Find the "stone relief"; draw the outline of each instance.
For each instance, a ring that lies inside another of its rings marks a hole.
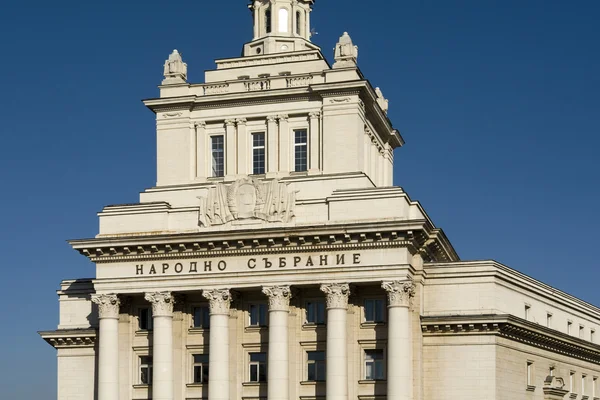
[[[337,284],[323,284],[320,288],[322,292],[326,294],[326,304],[328,309],[347,309],[348,305],[348,301],[350,293],[350,289],[348,284]]]
[[[413,299],[415,295],[415,284],[411,281],[393,281],[391,282],[382,282],[382,288],[388,292],[388,297],[389,305],[393,307],[394,306],[410,307]]]
[[[215,289],[213,290],[204,290],[202,293],[203,297],[209,301],[210,314],[215,314],[228,315],[229,313],[231,303],[233,299],[231,293],[229,289]]]
[[[291,222],[295,216],[296,192],[289,190],[288,184],[282,183],[277,180],[263,182],[250,177],[238,180],[229,186],[219,182],[217,186],[209,189],[207,197],[200,199],[200,207],[199,224],[203,227],[207,227],[226,224],[232,221],[248,219],[257,219],[269,222]]]
[[[91,300],[93,303],[98,305],[99,313],[99,318],[118,318],[119,314],[120,306],[120,301],[118,296],[113,294],[95,294],[91,296]]]
[[[269,299],[269,311],[289,311],[289,304],[292,294],[290,286],[273,286],[271,287],[263,287],[262,291]]]
[[[145,293],[145,300],[151,303],[153,316],[172,316],[173,312],[173,308],[175,300],[171,292],[157,292],[153,293]]]

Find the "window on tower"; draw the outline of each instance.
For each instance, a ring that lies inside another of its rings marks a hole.
[[[220,136],[212,136],[211,139],[212,166],[212,177],[224,177],[224,136],[218,135]]]
[[[297,35],[301,35],[301,13],[302,12],[298,11],[296,13],[296,33]]]
[[[253,174],[258,175],[265,174],[265,134],[266,133],[262,132],[252,134],[253,152]]]
[[[294,132],[295,140],[294,144],[295,154],[295,172],[303,172],[307,171],[308,160],[307,153],[307,131],[305,128],[300,130],[295,130]]]
[[[279,19],[279,29],[278,29],[280,33],[287,33],[288,31],[288,27],[289,13],[287,9],[285,8],[281,8],[278,15]]]
[[[272,25],[271,10],[269,7],[265,12],[265,25],[266,33],[271,33],[272,29]]]

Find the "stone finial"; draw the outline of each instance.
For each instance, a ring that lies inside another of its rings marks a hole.
[[[164,76],[165,78],[162,83],[164,85],[187,83],[187,64],[183,62],[181,55],[178,50],[174,50],[169,57],[165,62],[164,67]]]
[[[384,97],[382,92],[380,88],[378,86],[375,90],[377,97],[377,102],[386,115],[387,115],[389,108],[389,101]]]
[[[344,32],[336,45],[334,57],[335,61],[333,68],[355,67],[357,63],[358,55],[358,47],[353,44],[352,40],[347,32]]]

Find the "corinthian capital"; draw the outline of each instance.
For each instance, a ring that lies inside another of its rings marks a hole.
[[[288,121],[289,117],[287,114],[281,114],[283,115],[278,115],[277,118],[281,121],[279,122],[284,121]]]
[[[210,314],[229,315],[230,306],[233,299],[231,293],[229,289],[216,289],[212,290],[204,290],[202,294],[209,302]]]
[[[273,115],[269,115],[271,116],[267,116],[267,118],[266,118],[268,122],[277,122],[277,116]]]
[[[152,304],[152,308],[153,316],[158,317],[162,316],[171,317],[173,313],[173,308],[175,300],[171,292],[157,292],[153,293],[145,293],[145,299]]]
[[[290,286],[274,286],[270,287],[263,287],[262,293],[269,297],[269,311],[289,311],[289,303],[292,296]]]
[[[234,119],[229,119],[225,120],[225,125],[228,127],[234,127],[236,122],[236,120]]]
[[[415,284],[410,280],[408,281],[400,281],[382,282],[382,288],[388,292],[388,299],[390,307],[411,307],[412,299],[415,295]]]
[[[92,302],[98,305],[100,319],[116,319],[119,317],[120,301],[117,295],[113,294],[95,294],[90,297]]]
[[[241,125],[246,125],[247,123],[247,119],[245,118],[238,118],[240,119],[236,119],[236,122],[238,126]]]
[[[320,290],[326,294],[326,303],[328,309],[347,309],[348,305],[348,300],[350,293],[350,289],[348,284],[339,284],[336,283],[332,284],[322,284]]]
[[[309,115],[310,119],[316,119],[320,117],[321,113],[317,111],[315,112],[310,112]]]

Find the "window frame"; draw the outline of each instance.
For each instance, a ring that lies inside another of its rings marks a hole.
[[[309,148],[309,130],[306,126],[292,129],[293,135],[293,141],[292,139],[293,147],[293,163],[295,173],[303,173],[308,172],[310,159]],[[305,164],[300,166],[300,167],[304,166],[305,169],[299,168],[297,153],[297,149],[304,147],[305,153]],[[297,138],[297,134],[304,131],[305,137],[305,141],[302,143],[298,142]]]
[[[324,299],[306,299],[304,305],[304,324],[302,325],[309,326],[322,326],[326,325],[327,318],[326,303]],[[315,316],[315,321],[309,321],[309,310],[311,304],[314,308],[313,312]],[[319,305],[322,305],[323,311],[322,322],[319,321]]]
[[[386,350],[382,348],[373,347],[375,348],[368,347],[370,348],[362,348],[362,360],[363,358],[362,367],[363,369],[362,374],[363,380],[369,382],[374,382],[387,381]],[[381,372],[381,378],[375,378],[367,376],[368,370],[368,364],[371,360],[376,367],[378,364]],[[377,359],[367,360],[367,356],[368,352],[381,352],[381,358]]]
[[[209,374],[210,374],[209,363],[209,354],[205,353],[192,353],[191,356],[192,366],[191,373],[192,371],[191,383],[195,385],[199,385],[208,384]],[[196,368],[200,368],[202,372],[201,377],[201,382],[196,381]],[[197,362],[195,358],[200,356],[206,357],[206,361]],[[206,376],[206,380],[204,379],[205,375],[205,370],[207,371]]]
[[[224,178],[226,171],[225,172],[226,160],[226,151],[225,134],[221,133],[217,133],[209,135],[209,147],[211,164],[210,165],[210,174],[209,174],[211,178]],[[221,167],[222,171],[220,169],[218,170],[215,169],[215,145],[214,140],[220,138],[222,142],[222,147],[220,152],[222,155],[221,159],[222,165]],[[218,175],[220,171],[223,174]]]
[[[257,131],[251,133],[251,165],[252,175],[265,175],[267,170],[267,133],[264,131]],[[256,167],[256,156],[255,151],[262,150],[263,165],[262,166],[262,172],[257,172]],[[263,141],[262,147],[255,145],[255,136],[262,135]]]
[[[248,383],[258,384],[262,383],[266,383],[268,379],[268,356],[267,352],[258,350],[260,351],[249,351],[248,354]],[[252,355],[264,354],[264,361],[252,361]],[[257,380],[252,380],[253,373],[252,369],[255,365],[257,369],[256,372],[256,376]],[[263,376],[265,380],[261,380],[261,376]],[[263,373],[261,375],[261,369]]]
[[[386,300],[381,297],[372,296],[374,297],[367,297],[363,298],[362,313],[362,325],[384,324],[387,320],[386,311]],[[369,321],[367,314],[367,302],[374,302],[373,307],[373,319]],[[376,319],[377,315],[377,311],[376,305],[380,303],[381,305],[380,311],[381,313],[381,319],[379,320]]]
[[[309,349],[305,349],[305,382],[326,382],[326,352],[323,350]],[[310,360],[310,353],[323,353],[323,360]],[[315,379],[310,380],[310,375],[309,371],[310,365],[315,365]],[[322,379],[318,379],[320,370],[323,373]]]
[[[206,330],[210,329],[210,307],[206,304],[196,304],[191,306],[190,315],[191,319],[190,324],[190,329],[199,330]],[[207,310],[202,312],[201,316],[202,320],[200,324],[201,325],[197,325],[196,316],[196,310],[201,310],[199,309]],[[206,325],[204,324],[206,321]]]
[[[268,316],[269,312],[268,308],[268,304],[261,302],[254,302],[248,304],[248,309],[247,328],[263,328],[268,326]],[[257,307],[259,313],[258,318],[258,324],[252,324],[253,317],[252,319],[252,307]]]
[[[137,322],[138,332],[152,332],[153,330],[153,317],[152,308],[153,307],[150,306],[146,307],[138,307],[137,310]],[[141,325],[143,321],[142,314],[146,312],[147,312],[147,325],[145,328]]]
[[[153,356],[146,354],[139,354],[138,357],[137,380],[138,384],[141,385],[152,386],[153,380]],[[144,382],[143,377],[143,368],[147,369],[147,382]],[[149,362],[143,362],[143,358],[149,359]]]

